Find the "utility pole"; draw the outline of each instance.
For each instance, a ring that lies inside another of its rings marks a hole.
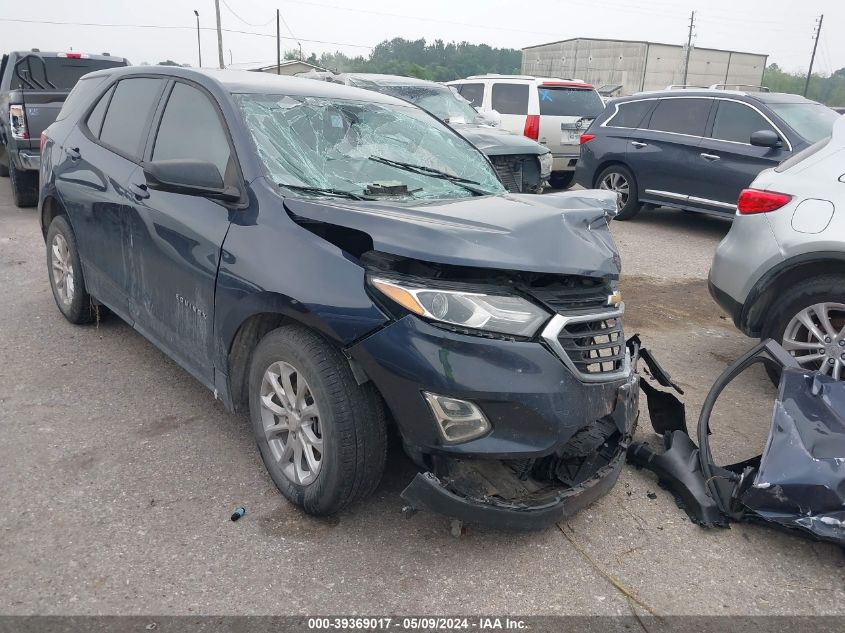
[[[219,68],[221,69],[225,68],[223,52],[222,33],[220,11],[220,5],[219,0],[215,0],[216,21],[217,27],[218,49],[218,54]]]
[[[280,12],[278,8],[276,11],[277,43],[277,75],[281,75],[280,63],[281,65],[281,59],[280,28]]]
[[[198,67],[200,68],[202,67],[201,46],[201,39],[200,35],[201,33],[200,28],[199,13],[197,10],[193,10],[196,17],[197,27],[197,34],[198,56]]]
[[[693,32],[695,20],[695,11],[692,11],[690,19],[685,61],[684,68],[684,72],[682,84],[686,86],[687,82],[691,49]]]
[[[823,21],[824,15],[822,14],[817,18],[815,31],[813,36],[814,40],[814,44],[813,48],[808,72],[803,93],[805,97],[807,96],[815,57]]]

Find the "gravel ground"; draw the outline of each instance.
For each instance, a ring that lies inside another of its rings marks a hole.
[[[114,318],[84,329],[68,324],[57,311],[47,283],[43,244],[34,210],[17,210],[12,204],[7,179],[1,179],[0,196],[0,508],[0,614],[262,614],[372,613],[631,614],[632,605],[596,568],[609,573],[658,614],[845,614],[845,559],[839,549],[750,524],[708,532],[690,523],[649,473],[626,469],[612,492],[559,528],[519,535],[473,527],[461,540],[450,536],[446,519],[423,511],[407,521],[400,514],[400,492],[415,470],[397,447],[391,450],[385,478],[373,498],[333,519],[310,519],[284,500],[265,473],[245,419],[226,414],[213,396],[130,328]],[[687,409],[693,423],[708,388],[727,364],[751,346],[709,298],[705,278],[713,250],[730,226],[723,221],[665,210],[644,211],[634,222],[613,224],[625,267],[622,290],[628,308],[626,332],[638,332],[686,390]],[[759,372],[723,398],[713,423],[715,453],[729,457],[751,456],[764,442],[774,391]],[[656,440],[643,409],[638,439]],[[238,504],[247,507],[247,517],[233,524],[228,517]]]

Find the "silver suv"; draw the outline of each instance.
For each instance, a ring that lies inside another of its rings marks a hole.
[[[845,117],[835,123],[831,136],[809,147],[773,169],[764,170],[739,197],[736,217],[728,234],[717,248],[709,276],[710,292],[719,304],[730,312],[737,327],[750,336],[776,339],[806,368],[845,379]]]

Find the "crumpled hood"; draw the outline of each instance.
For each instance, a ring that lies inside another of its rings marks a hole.
[[[546,147],[524,136],[517,135],[503,129],[490,126],[460,123],[449,123],[455,130],[481,151],[489,156],[519,154],[540,155],[550,151]]]
[[[286,208],[294,216],[362,231],[372,238],[374,250],[428,262],[519,271],[588,276],[617,279],[621,268],[619,256],[608,226],[608,221],[616,212],[616,195],[611,191],[581,190],[542,195],[518,194],[403,204],[387,201],[310,200],[288,197],[284,202]]]

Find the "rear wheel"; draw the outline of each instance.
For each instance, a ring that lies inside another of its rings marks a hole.
[[[571,172],[554,172],[550,175],[549,182],[552,188],[561,189],[565,189],[570,187],[574,179],[574,172],[570,171]]]
[[[11,180],[11,186],[15,204],[20,208],[32,207],[36,205],[38,200],[38,182],[39,176],[38,172],[32,171],[22,171],[17,169],[10,157],[9,168],[9,173]]]
[[[0,147],[0,177],[9,177],[9,172],[8,165],[3,165],[2,161],[5,157],[8,161],[8,154]]]
[[[324,338],[301,326],[291,325],[272,331],[262,339],[254,351],[250,373],[250,412],[255,436],[264,463],[275,484],[285,497],[312,515],[332,514],[371,493],[380,481],[386,458],[386,426],[382,403],[371,384],[358,385],[344,356]]]
[[[774,338],[792,355],[803,368],[821,373],[839,379],[845,379],[845,278],[838,276],[826,276],[812,279],[788,289],[773,305],[763,331],[764,338]],[[776,383],[780,379],[777,371],[769,370],[769,374]]]
[[[635,179],[630,170],[621,165],[611,165],[601,172],[597,180],[597,188],[616,192],[618,213],[615,217],[616,220],[626,220],[634,218],[640,211],[642,206],[638,199],[638,187]]]
[[[65,216],[59,215],[52,220],[47,235],[47,262],[49,279],[54,298],[59,309],[68,321],[75,324],[86,324],[95,321],[97,313],[91,298],[86,290],[74,233]]]

